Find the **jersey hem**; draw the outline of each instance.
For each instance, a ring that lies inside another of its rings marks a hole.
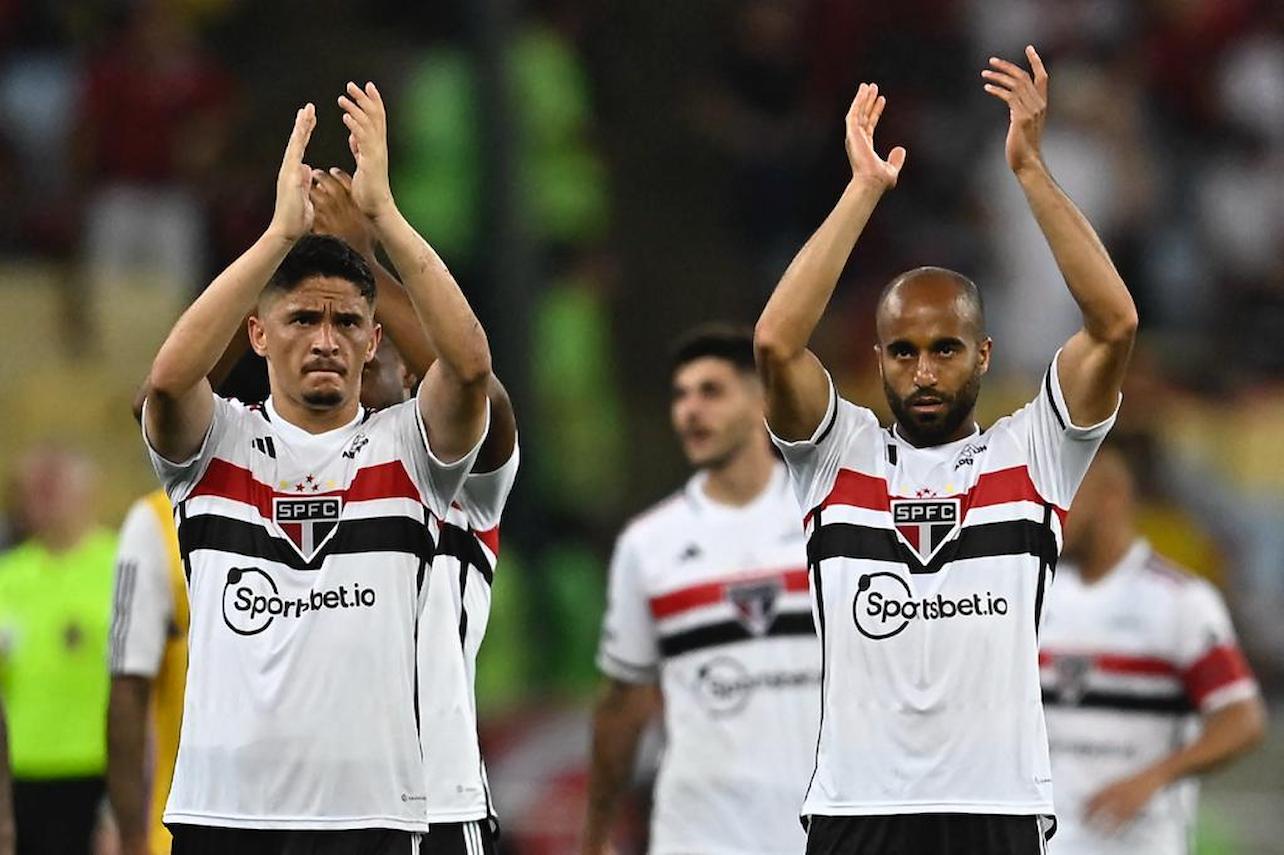
[[[870,805],[824,805],[810,810],[804,809],[802,816],[806,818],[817,816],[874,816],[912,814],[945,813],[997,815],[1056,815],[1051,802],[1015,805],[990,803],[942,802],[938,803],[894,803]]]
[[[163,816],[164,825],[177,824],[253,830],[346,830],[379,829],[424,833],[429,831],[428,821],[382,816],[333,818],[317,817],[240,817],[167,811]]]
[[[480,807],[452,812],[428,813],[427,820],[429,824],[461,823],[488,820],[492,816],[485,807]]]

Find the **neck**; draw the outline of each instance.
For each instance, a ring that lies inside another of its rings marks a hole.
[[[755,438],[738,452],[719,465],[706,468],[708,476],[703,488],[706,495],[712,500],[720,504],[739,506],[747,505],[759,496],[771,480],[775,461],[765,436]]]
[[[977,429],[975,421],[971,412],[967,416],[959,426],[947,437],[937,440],[922,440],[914,438],[912,433],[899,419],[896,423],[896,430],[898,437],[916,448],[929,448],[947,444],[970,437]]]
[[[354,396],[340,407],[322,410],[313,408],[284,396],[280,397],[273,395],[272,404],[278,414],[293,425],[311,434],[320,434],[347,425],[356,417],[360,404],[358,398]]]
[[[1112,526],[1091,539],[1078,563],[1078,568],[1081,579],[1088,584],[1097,582],[1109,574],[1120,562],[1132,547],[1136,536],[1131,526]]]
[[[51,553],[60,554],[72,550],[80,543],[91,527],[92,523],[89,519],[74,519],[52,526],[47,529],[35,533],[34,537],[40,543]]]

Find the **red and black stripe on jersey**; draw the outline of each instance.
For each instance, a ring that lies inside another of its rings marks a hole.
[[[766,637],[814,636],[816,632],[810,606],[802,604],[773,611],[760,627],[753,627],[739,619],[725,620],[719,619],[683,625],[680,629],[665,631],[664,622],[668,619],[716,606],[729,600],[729,591],[738,587],[778,584],[779,593],[807,593],[809,583],[806,569],[792,569],[773,573],[757,573],[714,582],[708,582],[669,592],[651,599],[650,609],[659,627],[659,652],[667,658],[702,649],[753,640]]]
[[[422,519],[399,515],[341,520],[331,539],[309,560],[305,560],[287,540],[274,533],[265,523],[273,518],[274,498],[299,498],[298,494],[281,493],[258,480],[250,470],[215,457],[186,499],[178,504],[178,534],[184,557],[197,550],[208,549],[276,562],[300,571],[318,571],[328,555],[376,552],[401,552],[420,558],[420,587],[426,565],[431,562],[435,549],[432,516],[400,460],[359,468],[348,488],[318,492],[308,498],[341,497],[346,505],[353,502],[400,498],[414,500],[422,509]],[[189,514],[191,500],[206,496],[226,499],[255,508],[264,523],[246,521],[209,512]]]

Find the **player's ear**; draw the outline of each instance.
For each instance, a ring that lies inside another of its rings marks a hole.
[[[382,338],[382,327],[380,323],[374,322],[372,334],[368,343],[366,354],[363,363],[369,363],[374,359]]]
[[[979,360],[978,371],[983,375],[987,373],[990,366],[993,340],[987,336],[979,342],[978,347]]]
[[[257,308],[246,320],[250,345],[254,352],[261,357],[267,357],[266,328],[259,315],[259,311]]]
[[[880,379],[885,379],[882,358],[883,354],[881,344],[875,343],[873,346],[876,356],[876,363],[879,371]]]

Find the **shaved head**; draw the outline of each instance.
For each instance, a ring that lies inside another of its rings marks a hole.
[[[936,306],[952,302],[954,310],[967,321],[977,341],[986,337],[984,307],[979,290],[973,281],[960,273],[942,267],[924,266],[903,273],[891,280],[881,292],[876,311],[876,326],[881,340],[888,319],[913,310],[921,304]]]

